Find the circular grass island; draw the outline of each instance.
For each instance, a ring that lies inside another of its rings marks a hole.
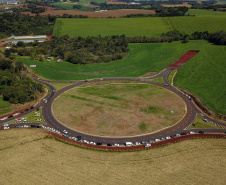
[[[174,124],[180,120],[186,114],[185,103],[181,98],[172,92],[160,87],[144,83],[123,81],[113,81],[111,82],[103,82],[89,83],[69,90],[60,95],[53,103],[53,114],[60,122],[68,127],[77,131],[93,135],[106,136],[132,136],[150,133]]]

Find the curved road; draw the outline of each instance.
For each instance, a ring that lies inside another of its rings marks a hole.
[[[139,142],[152,140],[173,135],[184,132],[188,132],[186,130],[194,120],[197,114],[202,114],[201,112],[190,99],[173,86],[169,84],[168,78],[169,74],[176,69],[171,67],[166,69],[158,74],[152,77],[146,78],[105,78],[100,81],[116,81],[126,80],[145,83],[152,84],[169,90],[173,92],[182,98],[186,104],[187,108],[187,112],[185,116],[177,124],[154,133],[152,133],[140,136],[122,137],[109,137],[95,136],[79,132],[71,129],[63,125],[56,120],[52,113],[52,109],[51,109],[53,101],[61,94],[67,90],[84,84],[96,82],[101,80],[100,79],[90,80],[88,82],[84,81],[78,81],[73,84],[66,87],[56,92],[54,87],[47,82],[51,81],[39,80],[38,78],[34,78],[35,80],[40,82],[50,87],[51,91],[47,98],[46,97],[47,102],[42,103],[42,111],[44,120],[50,125],[54,128],[60,131],[67,130],[69,136],[73,137],[82,136],[82,139],[95,142],[100,142],[104,144],[115,144],[113,143],[123,144],[126,142]],[[193,129],[196,133],[200,130],[210,133],[225,133],[226,129]],[[157,78],[162,77],[165,84],[154,83],[156,82],[145,81],[145,79]],[[203,117],[211,121],[220,125],[226,126],[226,125],[220,122],[213,120],[209,117],[203,115]]]

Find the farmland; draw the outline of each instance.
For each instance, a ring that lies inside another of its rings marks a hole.
[[[64,93],[54,102],[53,111],[56,118],[62,123],[75,130],[91,134],[105,136],[129,136],[149,133],[172,125],[179,121],[185,115],[185,105],[181,98],[171,92],[159,87],[152,85],[140,83],[118,81],[116,82],[101,82],[84,85],[70,90]],[[173,109],[174,113],[170,113]]]
[[[226,24],[222,24],[226,21],[226,12],[220,16],[205,16],[200,13],[200,11],[196,11],[200,16],[194,16],[172,17],[163,17],[135,18],[127,18],[113,19],[99,19],[95,18],[81,19],[66,19],[58,18],[56,23],[54,27],[54,34],[57,36],[61,36],[67,34],[71,37],[76,36],[81,36],[85,37],[90,36],[96,36],[100,35],[104,36],[113,35],[120,35],[124,34],[128,37],[138,36],[142,36],[153,37],[160,36],[161,34],[171,30],[177,30],[183,33],[187,34],[191,34],[196,31],[202,31],[215,32],[223,30],[226,30]]]
[[[56,23],[54,27],[54,34],[57,36],[61,36],[67,34],[71,37],[76,36],[81,36],[85,37],[90,36],[96,36],[100,35],[103,36],[116,35],[120,35],[124,34],[129,37],[136,36],[149,36],[147,37],[155,36],[159,36],[163,33],[169,31],[170,29],[166,22],[162,18],[156,17],[151,18],[136,18],[104,19],[91,18],[85,19],[57,19]]]
[[[1,159],[0,163],[1,181],[2,184],[28,184],[91,184],[107,184],[135,184],[168,184],[222,184],[226,181],[225,172],[226,159],[225,154],[226,144],[225,139],[202,139],[185,141],[154,149],[134,152],[108,152],[89,150],[70,145],[51,139],[46,138],[46,134],[37,129],[11,129],[13,130],[1,131],[0,140]]]
[[[167,66],[178,59],[188,50],[200,50],[200,52],[188,62],[178,70],[178,72],[174,80],[174,84],[194,94],[207,106],[213,110],[224,114],[226,113],[225,104],[226,106],[225,93],[225,76],[226,66],[224,62],[226,55],[226,47],[213,45],[205,41],[190,41],[189,43],[185,44],[178,42],[167,44],[169,43],[155,44],[129,44],[130,51],[129,56],[123,60],[102,64],[80,65],[75,65],[64,62],[59,64],[55,62],[47,63],[42,63],[38,61],[32,61],[27,58],[18,58],[18,60],[23,62],[27,65],[35,64],[38,68],[34,70],[37,74],[49,79],[62,80],[78,80],[94,78],[111,77],[137,77],[149,72],[159,72]]]

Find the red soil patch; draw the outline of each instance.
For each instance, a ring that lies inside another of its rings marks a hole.
[[[121,9],[119,10],[112,10],[101,12],[90,12],[86,11],[70,10],[48,10],[44,12],[40,13],[40,15],[54,15],[54,16],[58,15],[63,16],[63,14],[74,15],[82,15],[87,16],[91,18],[104,18],[113,17],[117,18],[131,14],[155,14],[155,10],[151,10],[135,9]],[[30,16],[34,16],[37,15],[30,12],[20,12],[23,14],[29,14]]]
[[[183,55],[175,62],[169,65],[168,67],[174,67],[178,68],[180,67],[194,56],[200,51],[197,50],[192,50],[188,51]]]

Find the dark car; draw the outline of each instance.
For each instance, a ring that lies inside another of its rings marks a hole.
[[[11,115],[9,116],[7,117],[9,118],[14,117]]]
[[[80,139],[83,137],[79,135],[78,134],[77,138]]]
[[[39,108],[37,108],[36,111],[39,111]]]
[[[32,128],[37,128],[37,126],[35,125],[31,125]]]
[[[181,135],[187,135],[187,133],[183,132],[185,133],[181,133]]]
[[[29,111],[29,109],[27,109],[24,111]]]
[[[29,109],[33,109],[34,107],[33,106]]]
[[[102,143],[101,142],[97,142],[97,145],[102,145]]]
[[[176,135],[171,135],[173,136],[169,136],[172,138],[176,137]]]
[[[204,134],[204,131],[200,131],[197,133]]]
[[[112,144],[108,143],[107,146],[112,146]]]

